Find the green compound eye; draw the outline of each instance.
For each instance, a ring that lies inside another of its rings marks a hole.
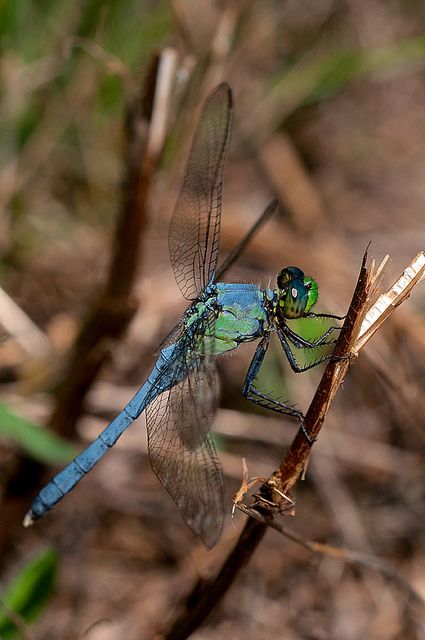
[[[308,314],[318,299],[318,286],[316,281],[310,277],[304,277],[304,272],[296,267],[287,267],[280,272],[277,277],[278,291],[277,289],[279,315],[283,318],[290,319],[303,317]]]
[[[303,281],[304,281],[305,288],[307,292],[307,299],[305,307],[305,312],[308,313],[317,301],[318,297],[318,283],[313,279],[309,277],[305,277]]]
[[[293,266],[290,266],[285,268],[280,271],[277,277],[277,285],[280,290],[287,290],[289,283],[293,280],[303,280],[304,276],[304,272],[298,268]]]

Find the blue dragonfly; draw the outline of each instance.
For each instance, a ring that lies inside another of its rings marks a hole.
[[[300,364],[295,354],[297,350],[312,350],[333,343],[330,334],[341,327],[332,325],[314,340],[307,340],[289,327],[289,320],[299,318],[341,318],[327,314],[314,314],[311,310],[318,298],[318,283],[294,266],[283,268],[278,275],[276,289],[262,290],[253,284],[220,282],[220,278],[239,255],[260,224],[275,209],[276,201],[270,204],[258,222],[221,267],[217,267],[219,245],[223,174],[232,125],[232,94],[228,84],[220,84],[205,101],[194,136],[179,197],[171,221],[169,233],[169,253],[176,280],[183,296],[191,302],[181,321],[170,334],[143,386],[97,438],[43,488],[33,502],[24,520],[26,526],[40,518],[74,488],[114,444],[127,428],[145,411],[149,456],[152,468],[177,505],[185,522],[210,548],[216,543],[222,531],[225,511],[224,477],[211,432],[212,423],[218,400],[216,357],[248,342],[259,340],[241,392],[246,398],[261,406],[297,418],[303,430],[303,415],[301,411],[261,391],[256,385],[256,378],[266,354],[271,334],[276,333],[293,371],[300,372],[317,365],[331,355],[323,355],[306,364]]]

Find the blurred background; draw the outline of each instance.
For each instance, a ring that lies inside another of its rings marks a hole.
[[[23,517],[39,487],[107,424],[146,378],[157,346],[186,308],[169,266],[167,232],[197,111],[205,95],[223,79],[233,87],[235,102],[234,129],[225,179],[221,242],[223,256],[233,248],[273,196],[279,197],[279,209],[226,278],[274,286],[277,271],[294,263],[320,282],[319,312],[346,313],[365,247],[378,259],[391,255],[383,286],[389,286],[424,245],[425,175],[425,5],[419,0],[247,0],[221,1],[76,0],[3,0],[0,4],[0,584],[1,588],[0,637],[107,640],[151,637],[196,577],[214,571],[236,539],[246,516],[230,517],[232,496],[242,481],[242,457],[246,458],[250,476],[267,476],[276,468],[297,427],[291,421],[257,411],[239,395],[254,346],[249,344],[220,361],[222,396],[215,427],[228,490],[228,520],[221,542],[209,553],[183,523],[176,508],[149,468],[143,417],[132,427],[99,465],[53,512],[31,529],[22,529]],[[296,640],[424,638],[423,611],[406,584],[425,596],[424,472],[425,288],[420,286],[363,351],[340,390],[311,457],[306,480],[296,487],[296,517],[284,520],[303,537],[379,556],[392,564],[400,579],[308,551],[271,530],[212,618],[192,637]],[[271,346],[262,377],[263,386],[306,410],[322,371],[293,375],[278,345]],[[152,114],[154,78],[162,70],[169,79],[161,104]]]

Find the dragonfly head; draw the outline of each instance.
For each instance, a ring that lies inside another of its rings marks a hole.
[[[303,271],[292,265],[281,270],[277,277],[277,287],[275,294],[277,299],[276,312],[284,319],[299,318],[304,316],[309,312],[316,302],[318,298],[318,285],[316,281],[309,277],[305,277]]]

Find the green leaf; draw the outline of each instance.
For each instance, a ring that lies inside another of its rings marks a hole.
[[[422,68],[425,64],[425,36],[421,35],[402,40],[385,46],[363,50],[339,50],[323,52],[316,52],[314,57],[311,53],[293,64],[290,68],[286,67],[275,76],[272,84],[274,93],[278,96],[281,109],[287,116],[302,105],[311,104],[333,95],[357,78],[370,77],[377,73],[400,72],[413,67]]]
[[[0,437],[10,440],[19,446],[30,456],[38,461],[49,464],[59,466],[68,463],[77,454],[77,450],[68,442],[44,428],[37,425],[26,419],[11,412],[4,404],[0,403]]]
[[[19,637],[20,633],[19,629],[8,616],[7,610],[11,610],[25,622],[32,622],[39,616],[52,592],[57,571],[58,557],[57,552],[52,549],[46,549],[24,567],[2,594],[0,601],[0,636],[1,640],[7,640]]]

